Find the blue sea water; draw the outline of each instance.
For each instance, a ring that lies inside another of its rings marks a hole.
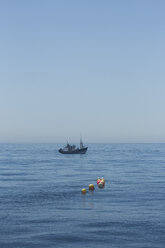
[[[165,248],[165,144],[88,144],[89,148],[87,154],[83,155],[63,155],[57,152],[61,144],[0,144],[0,248],[52,248],[56,247],[61,248],[96,248],[100,247],[109,248],[129,247],[134,248]],[[101,189],[97,188],[96,179],[100,176],[104,177],[106,181],[105,188]],[[91,182],[96,186],[93,192],[88,191],[88,186]],[[81,195],[81,189],[85,187],[88,193]]]

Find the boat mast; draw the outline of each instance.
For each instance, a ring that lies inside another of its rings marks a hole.
[[[83,147],[83,144],[82,139],[80,134],[80,149],[84,148]]]

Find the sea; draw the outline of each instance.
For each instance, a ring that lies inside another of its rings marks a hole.
[[[60,154],[58,150],[63,144],[52,143],[36,144],[1,144],[0,145],[0,248],[75,248],[148,248],[165,248],[165,144],[99,144],[89,143],[87,153],[81,155],[77,154],[69,155]],[[104,177],[106,186],[102,189],[98,188],[96,182],[98,177]],[[89,184],[94,184],[96,190],[88,191]],[[81,193],[82,188],[86,188],[86,194]]]

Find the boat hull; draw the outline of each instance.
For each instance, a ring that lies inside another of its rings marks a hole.
[[[85,154],[87,151],[88,147],[83,147],[85,148],[80,148],[82,149],[78,148],[76,150],[70,151],[64,151],[62,148],[58,150],[61,154]]]

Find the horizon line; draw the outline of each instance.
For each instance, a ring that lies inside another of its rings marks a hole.
[[[133,141],[135,142],[126,142],[120,141],[122,142],[115,141],[117,142],[113,141],[115,142],[105,141],[106,142],[102,141],[87,141],[89,142],[84,142],[82,143],[89,144],[165,144],[165,141],[161,142],[162,141],[156,142],[149,142],[145,141],[143,142],[144,141],[137,142]],[[0,144],[54,144],[65,143],[67,142],[57,141],[0,141]],[[76,141],[72,141],[74,142],[69,142],[72,143],[80,143]]]

